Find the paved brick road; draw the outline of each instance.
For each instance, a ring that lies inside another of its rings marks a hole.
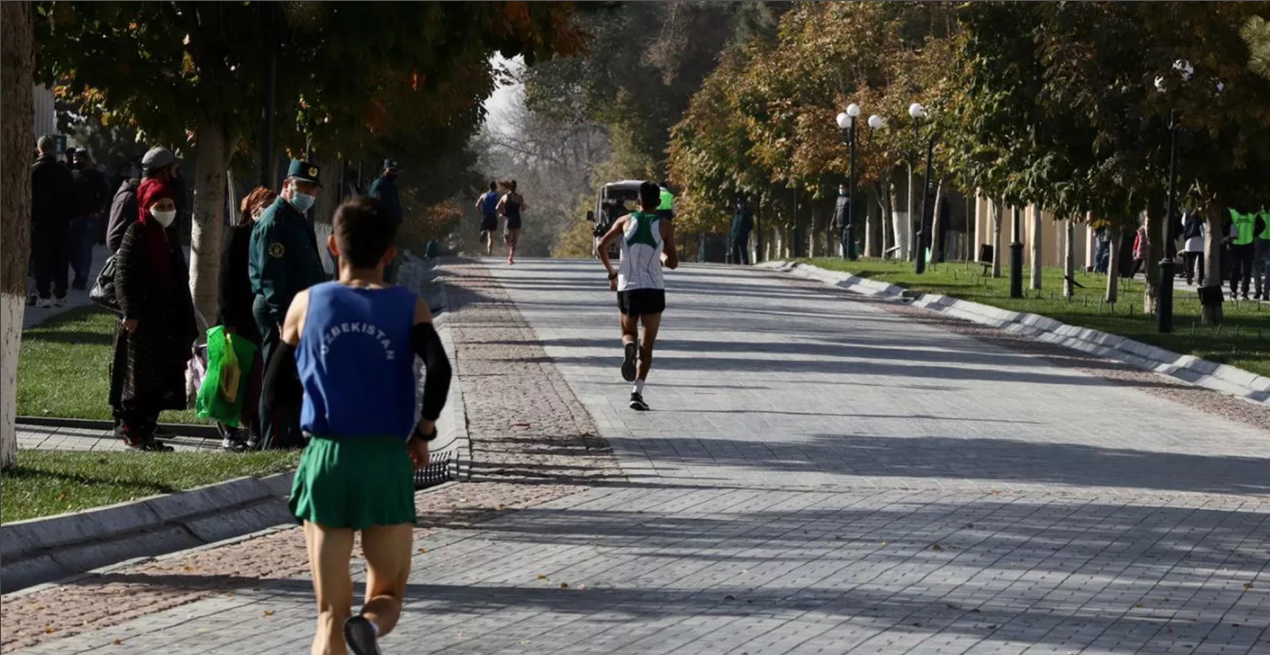
[[[657,411],[638,415],[625,409],[627,386],[618,379],[613,301],[594,262],[529,262],[493,270],[544,347],[532,346],[496,288],[474,266],[455,270],[471,299],[489,312],[459,345],[464,391],[483,399],[467,413],[508,436],[485,451],[578,454],[577,462],[517,460],[485,467],[485,475],[553,472],[533,480],[554,491],[468,530],[443,529],[421,534],[405,624],[386,644],[389,653],[1270,653],[1266,622],[1270,621],[1270,432],[1169,400],[1156,377],[1127,375],[1113,382],[1076,367],[981,341],[906,314],[766,273],[693,267],[674,274],[666,328],[647,396]],[[306,652],[313,613],[306,580],[278,575],[235,592],[28,649],[32,653],[179,653]],[[567,383],[610,444],[626,478],[607,467],[563,383]],[[542,407],[559,422],[543,433],[517,438],[537,421],[508,417]],[[464,355],[489,358],[465,370]]]

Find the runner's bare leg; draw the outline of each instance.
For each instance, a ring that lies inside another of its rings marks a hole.
[[[352,581],[350,571],[350,563],[354,540],[354,532],[349,529],[326,528],[306,520],[304,529],[318,611],[317,628],[311,651],[312,655],[344,655],[347,651],[343,630],[344,621],[351,615]]]
[[[362,615],[378,627],[378,636],[383,637],[390,633],[398,622],[411,565],[413,538],[412,526],[408,524],[386,526],[375,526],[362,531],[362,548],[368,567],[366,591]]]
[[[640,344],[640,352],[637,379],[646,380],[651,369],[654,347],[658,335],[662,314],[658,313],[655,314],[645,314],[638,316],[643,325],[643,338]]]

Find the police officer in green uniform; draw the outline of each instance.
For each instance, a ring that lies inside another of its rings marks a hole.
[[[280,342],[280,329],[292,300],[298,292],[325,280],[325,273],[313,228],[306,215],[314,203],[320,186],[319,167],[306,162],[292,159],[280,196],[263,214],[252,230],[249,254],[249,273],[255,296],[253,311],[262,335],[262,357],[266,369]],[[269,409],[262,407],[260,424],[262,448],[294,448],[304,446],[300,428],[301,389],[297,378],[289,393],[279,394],[277,406]]]

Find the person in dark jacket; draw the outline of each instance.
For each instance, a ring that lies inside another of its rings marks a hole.
[[[127,229],[115,258],[116,267],[115,284],[122,315],[116,335],[114,359],[111,369],[110,403],[118,421],[116,432],[131,449],[166,452],[172,448],[154,439],[160,411],[185,409],[187,403],[184,374],[198,330],[184,262],[177,244],[169,238],[166,229],[176,218],[174,192],[165,182],[152,178],[142,183],[138,191],[139,217]]]
[[[32,248],[39,308],[64,307],[68,288],[68,275],[70,236],[70,221],[76,210],[74,184],[70,170],[57,159],[53,138],[45,136],[38,140],[39,155],[31,170],[32,198],[31,216],[32,226]]]
[[[840,184],[831,223],[833,234],[842,248],[843,256],[849,259],[855,259],[853,238],[854,234],[850,209],[848,190],[846,184]]]
[[[72,177],[75,190],[76,214],[70,225],[70,263],[75,276],[70,286],[76,290],[86,290],[92,265],[92,250],[99,223],[109,210],[110,194],[105,176],[92,165],[87,149],[78,149],[72,160]]]
[[[383,174],[372,183],[368,193],[370,197],[381,200],[389,211],[391,216],[399,227],[403,221],[404,216],[396,183],[399,173],[399,167],[397,162],[387,158],[383,164]],[[395,283],[398,266],[396,260],[389,265],[385,272],[385,280],[390,284]]]
[[[125,232],[132,222],[136,221],[138,216],[136,193],[142,181],[134,178],[126,181],[116,191],[112,203],[107,234],[107,247],[112,254],[117,251]],[[171,181],[173,168],[177,160],[171,151],[162,147],[155,147],[146,153],[142,161],[143,179],[154,179],[167,184]],[[170,236],[174,236],[174,231],[170,226],[167,230]]]
[[[306,216],[320,188],[319,168],[307,162],[292,160],[281,196],[265,209],[253,229],[250,241],[248,265],[254,297],[253,312],[261,334],[262,356],[266,370],[280,343],[281,326],[291,303],[297,293],[325,280],[326,276],[313,228]],[[261,410],[260,433],[263,448],[297,448],[303,445],[299,414],[301,395],[298,379],[290,381],[276,412]]]
[[[218,323],[237,338],[246,339],[257,346],[257,359],[244,369],[248,381],[242,408],[242,430],[219,425],[225,449],[236,450],[254,448],[258,440],[255,430],[259,411],[260,387],[263,370],[260,352],[261,334],[253,311],[255,298],[249,271],[250,245],[253,228],[266,209],[276,201],[278,194],[264,187],[258,187],[241,201],[239,223],[228,230],[222,256],[219,285],[220,302]]]
[[[745,265],[749,265],[749,243],[750,235],[753,229],[753,213],[750,209],[746,200],[742,198],[737,200],[737,208],[731,223],[729,233],[732,263]]]

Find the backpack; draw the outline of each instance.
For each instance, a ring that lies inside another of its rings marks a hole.
[[[482,210],[485,216],[494,216],[496,213],[498,204],[500,197],[496,192],[486,192],[482,198]]]

